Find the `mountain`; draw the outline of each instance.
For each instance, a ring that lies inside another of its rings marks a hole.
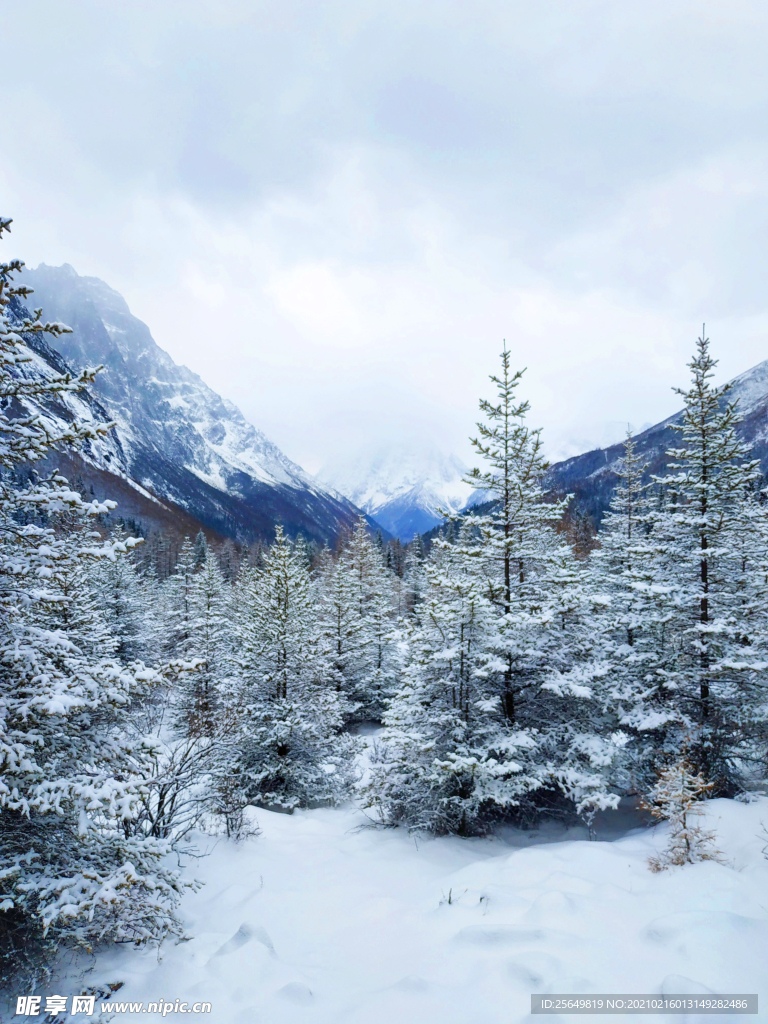
[[[73,367],[104,364],[93,388],[93,408],[117,424],[108,447],[96,454],[84,453],[87,465],[112,472],[159,503],[181,509],[185,514],[220,535],[243,540],[270,537],[279,521],[290,535],[301,533],[314,540],[331,543],[355,522],[360,511],[347,499],[327,489],[285,456],[266,436],[249,423],[234,405],[211,390],[198,375],[178,364],[155,343],[147,326],[131,314],[124,298],[99,279],[79,276],[71,266],[51,267],[44,265],[24,273],[25,283],[34,289],[33,305],[43,307],[45,318],[66,322],[74,331],[55,342],[57,356]]]
[[[464,507],[473,493],[473,487],[462,482],[468,469],[457,457],[446,455],[431,447],[397,444],[384,448],[360,451],[356,456],[325,467],[318,477],[361,508],[393,535],[405,542],[426,531],[442,521],[438,509],[454,513]]]
[[[616,472],[617,464],[623,455],[623,444],[617,443],[606,448],[593,450],[552,465],[545,477],[543,485],[557,495],[574,494],[576,510],[586,513],[597,526],[610,502],[617,480]],[[742,418],[737,429],[740,436],[752,449],[753,457],[760,459],[763,474],[768,475],[768,359],[733,379],[729,399],[738,401],[738,409]],[[667,467],[666,449],[679,444],[679,433],[672,428],[673,424],[682,422],[682,410],[635,436],[637,448],[649,464],[648,474],[662,475]]]
[[[141,525],[145,531],[158,530],[169,540],[176,540],[176,548],[184,536],[195,536],[205,525],[180,507],[160,499],[128,476],[126,455],[117,430],[111,429],[106,434],[86,442],[80,450],[53,451],[34,467],[44,476],[55,470],[60,471],[83,492],[100,499],[108,498],[118,502],[118,510],[110,519]],[[60,427],[76,420],[82,423],[100,425],[111,421],[106,409],[96,398],[93,387],[79,392],[63,392],[41,405],[30,397],[17,405],[13,415],[32,414],[42,420],[54,435],[60,433]],[[46,379],[73,371],[58,351],[52,349],[42,334],[25,335],[27,361],[23,365],[23,374],[34,379]],[[17,299],[12,299],[8,312],[12,320],[20,321],[28,312]],[[208,528],[207,533],[211,540],[225,540],[222,535]]]

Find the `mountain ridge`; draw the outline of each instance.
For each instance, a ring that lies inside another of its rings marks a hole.
[[[320,543],[332,543],[354,524],[361,512],[349,500],[330,492],[289,459],[228,400],[218,395],[194,372],[176,363],[153,339],[149,327],[133,315],[123,297],[98,278],[80,276],[69,264],[53,268],[43,264],[25,273],[26,282],[34,289],[34,305],[43,307],[48,318],[66,322],[73,332],[49,348],[68,365],[104,365],[91,391],[107,418],[116,422],[114,449],[103,468],[117,469],[155,499],[172,503],[216,533],[238,540],[269,539],[279,521],[290,535],[301,533]]]
[[[624,442],[618,442],[605,448],[594,449],[550,466],[544,477],[544,486],[557,497],[572,493],[576,510],[590,517],[597,528],[609,504],[618,479],[616,470],[624,452]],[[749,446],[755,458],[760,460],[762,473],[768,476],[768,360],[764,360],[730,380],[729,400],[736,400],[740,418],[736,428],[738,434]],[[666,450],[678,444],[678,433],[672,426],[682,421],[683,409],[678,411],[634,436],[637,453],[647,461],[646,480],[653,475],[664,475],[668,465]]]

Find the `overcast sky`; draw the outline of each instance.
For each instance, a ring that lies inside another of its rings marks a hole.
[[[70,263],[81,273],[99,276],[121,292],[161,345],[230,399],[293,458],[312,471],[363,443],[429,437],[461,455],[504,337],[518,366],[528,366],[525,391],[553,457],[617,440],[626,421],[638,427],[669,415],[679,404],[670,387],[687,383],[686,362],[705,319],[723,380],[768,357],[767,227],[768,222],[768,5],[760,0],[546,0],[439,0],[150,0],[24,0],[1,13],[4,117],[0,158],[0,211],[16,221],[2,257],[21,256],[29,265]]]

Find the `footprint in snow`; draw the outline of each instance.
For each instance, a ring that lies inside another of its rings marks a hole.
[[[292,982],[282,987],[278,993],[282,998],[299,1005],[308,1005],[313,1001],[314,997],[312,991],[305,985],[296,982]]]
[[[524,988],[531,990],[540,990],[546,985],[553,985],[565,973],[565,966],[562,961],[543,952],[533,951],[526,951],[516,955],[514,960],[509,961],[506,968],[506,972],[509,979]]]
[[[541,929],[507,928],[488,928],[480,926],[469,926],[460,930],[456,935],[456,940],[463,943],[482,946],[497,946],[521,943],[540,942],[547,938],[547,932]]]
[[[271,956],[275,957],[276,953],[270,937],[264,928],[259,926],[253,926],[247,923],[243,923],[235,934],[212,955],[216,957],[225,956],[235,952],[251,940],[255,940],[267,948]]]

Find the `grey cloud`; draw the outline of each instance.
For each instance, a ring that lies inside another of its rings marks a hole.
[[[296,457],[322,461],[353,420],[370,433],[421,432],[425,419],[452,444],[472,426],[481,359],[491,361],[502,336],[516,338],[541,415],[552,438],[599,438],[606,420],[644,421],[672,410],[669,388],[704,317],[728,332],[724,372],[764,357],[768,132],[768,14],[756,3],[720,0],[693,6],[680,0],[559,0],[544,5],[496,0],[430,2],[197,0],[130,4],[30,0],[4,13],[4,87],[17,115],[6,127],[0,178],[18,221],[14,238],[30,261],[67,262],[118,287],[167,348],[234,399]],[[210,323],[226,311],[225,337],[211,353]],[[572,394],[574,345],[582,355],[581,397]],[[631,353],[626,374],[618,354],[626,333]],[[298,408],[285,418],[285,395],[291,393]]]

